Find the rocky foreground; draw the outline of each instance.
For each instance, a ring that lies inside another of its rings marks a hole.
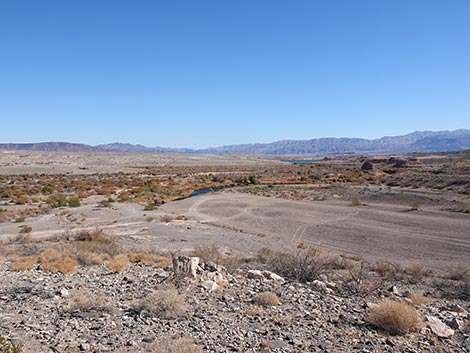
[[[422,322],[410,334],[393,336],[371,325],[368,319],[369,310],[383,297],[391,297],[398,301],[410,302],[408,288],[400,284],[366,297],[345,295],[325,276],[320,280],[304,284],[286,281],[272,272],[239,269],[230,274],[222,267],[208,262],[193,268],[196,279],[191,273],[190,259],[186,275],[176,274],[172,268],[163,269],[138,263],[129,264],[121,273],[112,273],[103,265],[91,267],[79,267],[76,272],[67,275],[35,269],[19,272],[10,270],[7,259],[0,267],[0,335],[9,341],[23,343],[23,352],[163,352],[379,352],[470,352],[470,321],[468,300],[431,299],[417,307]]]

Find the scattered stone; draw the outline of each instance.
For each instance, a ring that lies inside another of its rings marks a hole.
[[[431,331],[439,337],[444,338],[448,338],[454,335],[454,330],[449,327],[439,319],[436,317],[430,316],[426,316],[426,321],[427,327],[429,327]]]

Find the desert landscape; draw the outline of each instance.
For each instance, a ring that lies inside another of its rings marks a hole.
[[[290,156],[154,154],[11,151],[0,154],[1,326],[4,352],[307,352],[396,352],[463,352],[469,349],[470,251],[470,152],[364,156]],[[397,305],[402,307],[383,309],[383,305]],[[395,309],[400,319],[389,317]]]

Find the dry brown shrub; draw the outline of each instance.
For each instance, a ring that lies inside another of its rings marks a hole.
[[[9,268],[15,271],[25,271],[29,269],[39,262],[39,257],[37,256],[25,256],[23,257],[17,257],[17,259],[9,265]]]
[[[371,271],[376,272],[380,277],[384,277],[392,279],[402,279],[403,277],[403,273],[404,271],[400,265],[392,263],[386,262],[381,262],[379,261],[375,263],[370,265],[370,267]]]
[[[210,246],[204,245],[199,245],[194,247],[191,255],[197,257],[198,257],[204,261],[202,262],[213,262],[217,264],[220,264],[222,259],[222,255],[220,251],[220,248],[216,245],[214,244]]]
[[[161,216],[160,217],[160,221],[166,223],[171,223],[169,222],[173,221],[174,217],[172,215],[166,214]]]
[[[118,254],[113,257],[109,260],[107,262],[107,266],[112,272],[117,273],[121,272],[126,268],[129,263],[129,259],[126,254]]]
[[[273,253],[268,260],[268,268],[269,270],[278,274],[287,279],[298,281],[303,283],[312,281],[318,279],[320,275],[326,273],[329,269],[329,260],[323,256],[321,254],[319,250],[314,248],[309,248],[305,250],[300,250],[296,253],[280,252]]]
[[[15,204],[20,205],[24,205],[30,202],[29,198],[26,196],[20,196],[18,197],[14,200]]]
[[[73,245],[77,253],[78,252],[92,252],[100,254],[102,253],[112,255],[116,255],[122,252],[121,246],[117,243],[114,238],[98,228],[97,230],[83,230],[78,233],[70,235],[65,235],[66,239],[73,241]]]
[[[407,267],[406,272],[411,276],[411,280],[415,282],[420,281],[432,274],[432,271],[428,268],[426,267],[422,264],[412,264],[408,269]]]
[[[165,337],[158,340],[156,344],[156,348],[155,352],[174,353],[202,353],[203,351],[201,347],[196,344],[192,338],[184,337],[170,336],[172,337]]]
[[[470,267],[462,266],[464,265],[460,265],[458,266],[453,268],[449,270],[448,277],[450,279],[456,281],[464,281],[470,278]]]
[[[77,256],[77,260],[81,265],[86,266],[100,265],[103,261],[103,256],[99,254],[93,252],[87,251],[81,251]]]
[[[58,258],[50,261],[41,261],[41,269],[45,271],[52,272],[60,272],[64,274],[68,274],[75,271],[77,266],[77,261],[69,256],[67,255],[62,255]]]
[[[253,303],[264,306],[276,306],[280,304],[280,301],[278,297],[275,293],[271,292],[259,292],[261,293],[257,293],[253,299]]]
[[[257,305],[253,305],[246,309],[241,311],[241,315],[242,314],[249,317],[253,317],[257,316],[264,317],[266,314],[265,310],[261,307]]]
[[[147,266],[152,266],[156,265],[156,266],[164,268],[172,266],[172,261],[171,257],[165,256],[160,255],[155,253],[137,252],[126,253],[130,262],[135,263],[141,263]]]
[[[110,302],[109,298],[99,294],[89,292],[81,291],[72,296],[69,303],[63,310],[68,313],[81,312],[89,312],[94,311],[96,312],[113,314],[117,312],[117,308]]]
[[[388,332],[394,335],[401,335],[406,334],[415,330],[420,320],[419,315],[414,307],[406,303],[389,299],[385,299],[375,305],[370,311],[368,319],[371,324]]]
[[[351,206],[361,206],[363,205],[361,201],[358,197],[353,197],[351,200]]]
[[[412,293],[409,298],[416,307],[420,306],[430,302],[430,299],[424,296],[420,293]]]
[[[61,257],[61,255],[56,249],[52,248],[48,248],[41,252],[40,256],[39,254],[40,262],[50,262],[56,260]]]
[[[146,297],[134,303],[133,309],[139,312],[145,311],[151,315],[165,319],[173,319],[184,316],[186,313],[186,307],[185,298],[180,294],[178,292],[176,288],[170,286],[156,290]]]

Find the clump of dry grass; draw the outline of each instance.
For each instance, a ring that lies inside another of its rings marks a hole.
[[[430,302],[430,299],[426,297],[420,293],[411,293],[411,294],[409,297],[409,298],[416,307],[418,307],[425,304]]]
[[[68,304],[64,309],[64,312],[70,313],[79,312],[96,312],[114,314],[117,312],[117,308],[110,302],[109,298],[102,295],[97,295],[94,293],[90,295],[92,293],[81,291],[74,294],[71,298]]]
[[[129,263],[129,259],[127,255],[125,254],[118,254],[113,257],[107,261],[107,266],[112,272],[117,273],[121,272],[126,268]]]
[[[101,265],[106,255],[102,254],[98,254],[94,252],[88,251],[81,251],[77,256],[77,260],[81,265],[86,266]]]
[[[420,319],[416,309],[410,305],[406,303],[389,299],[385,299],[374,306],[370,311],[368,319],[371,324],[388,332],[394,335],[401,335],[406,334],[416,329]]]
[[[64,274],[68,274],[74,272],[77,266],[77,261],[69,256],[67,255],[62,255],[58,257],[51,260],[41,260],[41,269],[45,271],[54,272],[60,272]]]
[[[17,257],[15,260],[14,258],[12,263],[10,263],[9,268],[15,271],[25,271],[33,267],[38,261],[38,256],[23,256],[21,257]]]
[[[160,221],[166,223],[171,223],[169,222],[173,221],[174,217],[172,215],[166,214],[161,216],[160,217]]]
[[[133,309],[139,312],[146,311],[151,315],[165,319],[173,319],[184,316],[186,313],[186,307],[185,298],[180,294],[178,292],[176,288],[171,286],[159,289],[154,291],[149,295],[133,304]]]
[[[264,306],[276,306],[280,304],[280,301],[278,297],[275,293],[271,292],[259,292],[261,293],[257,293],[253,299],[253,303]]]
[[[453,268],[449,270],[448,277],[450,280],[457,281],[463,281],[469,279],[470,279],[470,267],[462,266],[464,265],[460,265],[458,266]]]
[[[17,344],[11,341],[7,340],[2,336],[0,334],[0,352],[5,353],[19,353],[23,352],[23,347],[21,343]]]
[[[362,206],[363,204],[359,198],[357,197],[353,197],[351,200],[351,206]]]
[[[135,263],[141,263],[147,266],[153,266],[155,265],[163,268],[168,267],[172,265],[172,259],[169,257],[160,255],[155,253],[139,252],[128,252],[127,256],[130,262]]]
[[[407,267],[406,272],[411,276],[410,280],[415,283],[424,279],[432,274],[432,271],[428,268],[421,264],[413,264],[408,268]]]
[[[201,347],[196,344],[193,339],[186,337],[168,336],[170,337],[165,337],[158,340],[156,346],[156,352],[173,353],[202,353],[203,351]]]

